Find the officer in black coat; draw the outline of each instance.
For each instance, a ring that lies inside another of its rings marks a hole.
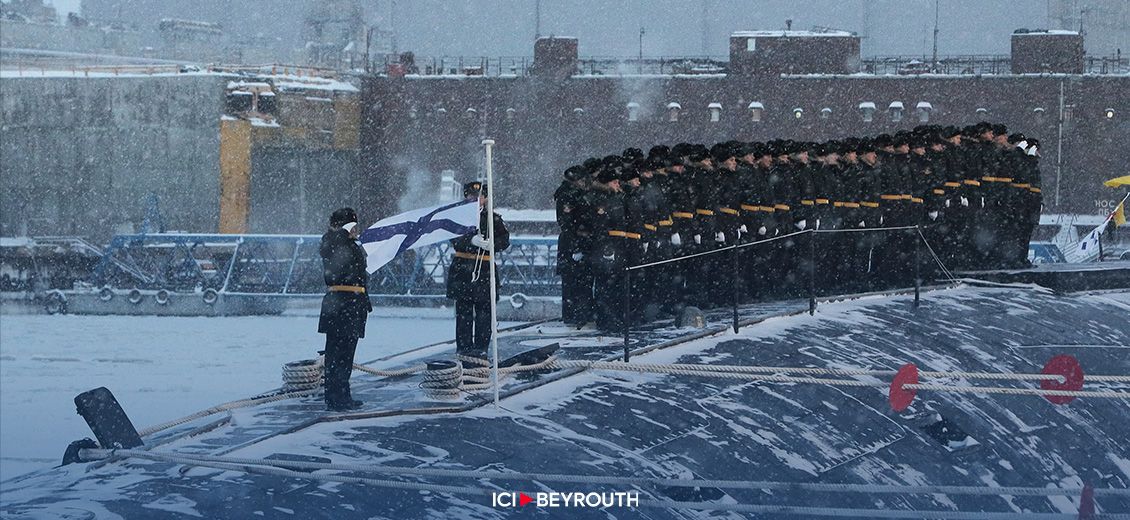
[[[583,217],[585,210],[585,198],[589,182],[588,171],[582,166],[572,166],[565,170],[564,179],[554,194],[557,221],[560,231],[558,242],[557,271],[562,280],[562,321],[569,325],[584,325],[593,318],[593,304],[592,300],[593,278],[589,265],[584,259],[584,252],[590,249],[589,244],[592,240],[588,222]]]
[[[457,354],[485,357],[491,338],[490,293],[491,264],[493,260],[489,255],[488,218],[485,209],[486,186],[478,182],[464,184],[464,198],[469,199],[478,198],[480,206],[479,232],[450,240],[454,254],[447,275],[447,297],[455,301],[456,335]],[[496,253],[503,251],[509,247],[509,233],[501,217],[496,212],[493,216],[494,222],[494,248]],[[496,288],[499,284],[496,272]]]
[[[330,229],[323,235],[320,246],[320,255],[323,261],[324,277],[328,290],[322,301],[318,332],[326,334],[325,361],[325,402],[331,411],[345,411],[359,408],[363,402],[352,399],[349,380],[351,374],[358,339],[364,337],[367,315],[373,308],[366,292],[368,277],[366,269],[367,255],[356,239],[361,231],[355,211],[350,208],[342,208],[333,212],[330,218]]]

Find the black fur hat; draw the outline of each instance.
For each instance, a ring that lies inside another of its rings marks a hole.
[[[351,208],[346,207],[335,210],[331,215],[330,220],[330,227],[337,228],[351,222],[357,222],[358,218],[356,212]]]

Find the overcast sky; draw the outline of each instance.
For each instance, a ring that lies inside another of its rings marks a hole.
[[[542,0],[542,35],[578,36],[581,55],[636,55],[639,50],[639,26],[645,27],[643,50],[645,55],[728,55],[728,35],[735,30],[784,28],[786,19],[792,19],[794,30],[823,26],[843,29],[864,34],[864,54],[919,54],[931,52],[934,15],[934,0],[613,0]],[[408,0],[397,1],[395,15],[399,47],[424,55],[447,54],[530,55],[535,23],[535,0]],[[941,0],[939,50],[942,54],[1009,53],[1009,34],[1016,28],[1047,27],[1047,0]],[[704,46],[703,30],[704,10],[708,33]],[[387,9],[374,15],[387,18]]]
[[[854,31],[863,36],[863,55],[931,53],[935,0],[541,0],[542,35],[578,36],[582,56],[629,56],[639,53],[639,27],[644,26],[643,53],[649,56],[676,55],[727,55],[729,33],[736,30],[784,28],[786,19],[792,19],[794,30],[823,26]],[[385,24],[390,18],[395,22],[399,50],[411,50],[422,56],[450,55],[531,56],[535,25],[535,0],[361,0],[369,23]],[[939,47],[940,54],[1008,54],[1010,33],[1017,28],[1048,28],[1048,0],[940,0]],[[78,10],[80,0],[51,0],[60,11]],[[288,16],[270,8],[243,15],[251,18]],[[231,27],[232,19],[220,21]],[[708,33],[704,41],[704,19]],[[292,13],[299,20],[303,13]],[[273,5],[270,0],[259,5]]]

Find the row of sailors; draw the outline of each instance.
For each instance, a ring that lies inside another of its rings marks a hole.
[[[932,276],[941,265],[953,271],[1026,267],[1028,241],[1038,221],[1041,203],[1037,140],[1009,133],[1004,125],[981,123],[964,128],[921,125],[912,131],[816,143],[776,140],[763,143],[730,141],[709,147],[686,143],[653,146],[647,154],[636,148],[567,168],[555,196],[560,233],[557,266],[563,282],[563,320],[577,326],[593,321],[604,330],[620,330],[628,319],[635,323],[678,312],[685,306],[712,307],[726,304],[736,296],[746,301],[806,295],[811,276],[818,291],[828,293],[884,289],[912,284],[916,262],[924,276]],[[703,253],[762,240],[769,244],[739,248],[737,256]],[[931,251],[929,264],[914,253],[916,241]],[[667,261],[661,264],[628,272],[628,267]],[[805,230],[846,231],[842,233],[809,233]]]

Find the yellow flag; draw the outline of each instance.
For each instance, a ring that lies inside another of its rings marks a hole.
[[[1113,213],[1113,221],[1116,226],[1121,226],[1126,224],[1125,203],[1125,198],[1115,209]]]
[[[1115,178],[1108,180],[1103,183],[1105,186],[1113,188],[1125,185],[1130,185],[1130,175]]]

